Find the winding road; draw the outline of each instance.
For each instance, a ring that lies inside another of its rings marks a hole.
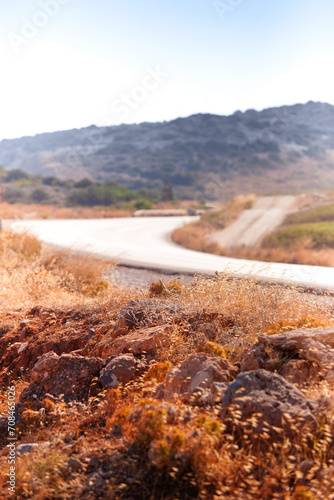
[[[194,217],[144,217],[140,218],[119,218],[86,220],[32,220],[4,221],[4,227],[10,227],[15,230],[26,230],[34,234],[42,241],[51,244],[82,251],[88,251],[111,259],[118,263],[128,266],[158,270],[169,273],[190,273],[210,274],[227,272],[239,275],[252,275],[261,280],[272,280],[280,282],[290,282],[312,288],[334,292],[334,268],[274,263],[267,263],[224,257],[188,250],[172,242],[170,236],[173,230],[191,221]]]

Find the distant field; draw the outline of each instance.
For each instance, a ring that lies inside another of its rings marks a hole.
[[[262,248],[273,248],[282,247],[285,249],[296,249],[296,247],[305,246],[306,248],[321,249],[325,247],[330,248],[334,248],[334,222],[315,222],[313,223],[288,225],[279,229],[265,238],[262,243]]]
[[[295,213],[289,215],[284,222],[284,225],[290,225],[310,223],[323,222],[334,222],[334,204],[329,204],[331,205],[326,205],[317,207],[311,210]]]

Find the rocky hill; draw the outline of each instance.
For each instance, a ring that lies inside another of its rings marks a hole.
[[[210,199],[228,198],[237,193],[255,192],[260,194],[296,193],[301,191],[334,189],[334,106],[324,103],[308,102],[308,103],[256,111],[236,112],[230,116],[199,114],[167,122],[105,127],[91,127],[0,141],[0,163],[7,169],[21,169],[32,174],[53,175],[63,179],[81,179],[87,176],[96,181],[113,181],[135,189],[143,187],[158,188],[166,177],[171,181],[176,192],[185,197],[199,196]]]

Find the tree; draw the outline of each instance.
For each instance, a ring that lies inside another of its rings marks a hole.
[[[173,201],[175,197],[174,194],[172,184],[167,178],[165,178],[161,193],[161,200],[164,201]]]

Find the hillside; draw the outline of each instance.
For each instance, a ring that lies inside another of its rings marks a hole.
[[[200,114],[167,122],[114,126],[100,128],[93,126],[87,128],[43,134],[0,142],[0,163],[7,169],[21,169],[31,174],[78,180],[88,177],[99,182],[117,182],[131,189],[146,188],[161,188],[163,179],[168,178],[179,196],[192,198],[196,196],[208,199],[229,198],[241,192],[255,192],[259,194],[297,193],[301,191],[334,189],[334,106],[324,103],[310,103],[268,109],[258,112],[252,109],[245,112],[238,111],[230,116]]]

